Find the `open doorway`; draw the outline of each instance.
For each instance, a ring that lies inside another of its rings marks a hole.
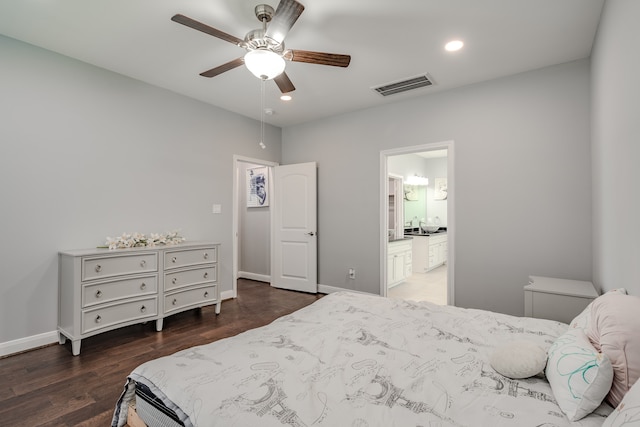
[[[454,225],[453,156],[453,141],[389,150],[381,152],[381,272],[381,295],[396,298],[429,301],[438,304],[454,304],[453,279],[455,229]],[[403,181],[398,185],[391,185],[399,176]],[[397,219],[398,206],[403,214]],[[391,227],[394,214],[396,219]]]
[[[271,281],[271,226],[272,204],[269,198],[273,193],[273,169],[278,163],[238,156],[234,156],[233,175],[233,250],[233,283],[232,294],[227,297],[237,298],[238,294],[237,279],[248,279],[264,283],[268,286]],[[257,185],[262,187],[257,191],[251,191]]]

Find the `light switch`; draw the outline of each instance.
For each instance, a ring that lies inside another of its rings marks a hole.
[[[212,211],[213,214],[220,214],[221,212],[221,205],[219,204],[213,204]]]

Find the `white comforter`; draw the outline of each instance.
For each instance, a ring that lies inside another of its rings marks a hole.
[[[352,427],[395,426],[600,426],[611,408],[603,407],[579,422],[570,423],[556,404],[549,384],[541,378],[511,380],[496,373],[489,363],[493,348],[510,340],[526,338],[535,341],[546,349],[568,326],[554,321],[515,317],[489,312],[398,300],[352,293],[341,292],[329,295],[307,307],[261,328],[248,331],[237,336],[186,350],[141,365],[132,373],[119,404],[124,408],[133,394],[134,381],[144,382],[184,419],[187,426],[348,426]],[[126,410],[116,410],[114,425],[124,426]]]

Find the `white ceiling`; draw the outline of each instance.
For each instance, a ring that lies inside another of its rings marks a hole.
[[[285,39],[286,48],[348,54],[352,56],[351,65],[346,68],[287,62],[286,72],[296,87],[291,101],[284,103],[274,82],[265,82],[265,106],[275,111],[264,119],[274,125],[284,127],[332,115],[398,101],[516,73],[587,57],[590,53],[604,0],[301,0],[306,9]],[[256,119],[261,117],[260,81],[242,66],[213,78],[200,77],[199,73],[241,56],[245,51],[234,45],[171,21],[171,16],[180,13],[240,38],[250,30],[261,27],[252,10],[261,0],[2,0],[0,4],[0,34],[26,42],[220,107]],[[371,87],[415,76],[427,72],[437,85],[383,98],[372,91]],[[454,54],[443,51],[444,43],[455,38],[463,40],[466,47]],[[275,9],[278,0],[267,0]]]

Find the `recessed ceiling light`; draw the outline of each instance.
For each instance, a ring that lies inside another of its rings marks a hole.
[[[282,100],[285,101],[289,101],[293,98],[289,95],[283,95],[279,98]]]
[[[451,52],[459,50],[464,46],[463,42],[459,40],[455,40],[448,42],[445,46],[446,50]]]

